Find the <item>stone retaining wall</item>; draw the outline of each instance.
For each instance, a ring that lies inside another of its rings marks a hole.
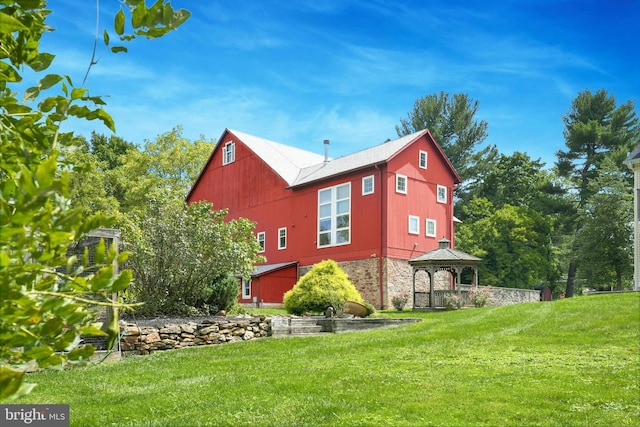
[[[271,319],[261,316],[262,317],[205,319],[198,323],[192,322],[177,324],[168,323],[160,327],[150,326],[139,326],[134,323],[121,323],[120,328],[125,333],[120,343],[122,352],[131,352],[139,354],[147,354],[157,351],[174,349],[202,345],[210,345],[238,341],[244,341],[271,335]]]

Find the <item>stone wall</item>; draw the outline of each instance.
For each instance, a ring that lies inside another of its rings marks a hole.
[[[122,352],[132,352],[138,354],[147,354],[157,351],[189,347],[194,346],[219,344],[237,341],[245,341],[261,337],[265,337],[271,335],[271,319],[262,316],[247,318],[226,318],[206,319],[198,322],[176,323],[169,323],[162,326],[140,326],[133,323],[121,323],[120,328],[125,333],[120,343]]]
[[[538,290],[512,288],[490,287],[491,300],[490,305],[499,306],[510,305],[528,302],[540,302],[540,291]],[[481,285],[480,288],[484,288]]]

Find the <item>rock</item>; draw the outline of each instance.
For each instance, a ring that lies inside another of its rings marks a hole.
[[[201,335],[207,335],[211,333],[214,333],[219,331],[219,327],[216,325],[212,325],[198,330],[198,334]]]
[[[157,332],[152,332],[144,337],[143,340],[144,342],[149,343],[159,342],[162,340]]]
[[[254,338],[255,336],[254,332],[250,331],[246,331],[243,336],[243,340],[250,340]]]
[[[170,324],[169,325],[165,325],[165,327],[159,329],[160,334],[161,333],[168,334],[173,334],[177,335],[181,333],[182,331],[180,325]]]
[[[193,323],[187,323],[189,324],[184,324],[180,325],[180,327],[183,333],[192,334],[194,334],[197,328],[197,324]]]

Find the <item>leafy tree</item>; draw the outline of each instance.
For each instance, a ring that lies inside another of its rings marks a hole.
[[[39,51],[41,37],[50,29],[45,22],[49,13],[44,0],[21,1],[0,0],[0,129],[0,275],[0,398],[15,397],[28,393],[34,385],[23,384],[26,363],[34,362],[41,367],[60,365],[63,361],[78,362],[86,360],[94,350],[91,346],[79,346],[80,336],[103,333],[93,324],[94,312],[89,307],[96,304],[111,305],[110,295],[127,287],[132,273],[125,271],[119,275],[114,273],[115,249],[107,250],[104,244],[99,245],[95,255],[99,267],[95,273],[82,276],[86,261],[78,268],[73,267],[76,260],[67,257],[67,249],[93,229],[113,224],[111,220],[101,215],[84,216],[80,209],[71,207],[69,197],[69,171],[64,165],[66,160],[60,153],[61,148],[78,144],[71,133],[59,133],[60,123],[70,117],[101,121],[113,131],[113,120],[101,107],[104,103],[101,98],[89,96],[87,89],[73,85],[71,77],[52,74],[43,75],[54,59],[54,55]],[[158,37],[173,29],[188,17],[188,12],[175,10],[159,1],[149,10],[143,1],[125,0],[123,4],[132,18],[132,34],[125,34],[126,11],[122,7],[116,17],[115,33],[128,39],[141,35]],[[24,92],[23,101],[19,101],[13,87],[22,81],[21,69],[30,68],[40,79]],[[111,344],[117,337],[117,323],[108,328]],[[37,107],[29,105],[39,99]]]
[[[144,302],[138,312],[147,315],[170,314],[193,314],[202,310],[211,293],[211,287],[219,278],[234,274],[249,278],[254,266],[265,261],[258,254],[260,248],[254,234],[254,223],[244,219],[224,221],[226,211],[214,211],[211,204],[203,202],[187,205],[183,203],[160,203],[150,207],[149,214],[143,217],[133,218],[123,230],[127,238],[127,248],[132,253],[128,265],[132,269],[135,280],[131,287],[130,302]]]
[[[457,233],[457,247],[482,259],[477,272],[484,285],[525,288],[531,288],[542,283],[552,283],[558,275],[557,265],[551,241],[552,221],[531,208],[506,204],[497,210],[487,199],[474,198],[465,208],[476,221],[461,223]]]
[[[565,126],[564,135],[567,149],[558,151],[556,164],[559,175],[568,179],[571,184],[569,195],[573,197],[578,210],[584,209],[587,201],[596,191],[589,183],[598,178],[601,172],[601,165],[607,153],[615,151],[628,152],[637,144],[640,138],[640,130],[634,104],[631,100],[617,107],[615,97],[601,89],[594,93],[588,90],[581,92],[572,102],[571,110],[562,118]],[[567,277],[566,296],[571,297],[574,293],[574,284],[578,266],[576,256],[579,247],[575,244],[569,264]],[[581,216],[576,216],[572,225],[574,234],[579,234],[584,224]],[[618,167],[622,169],[623,156],[619,155]]]
[[[330,305],[339,311],[347,300],[363,303],[363,299],[344,271],[332,260],[326,260],[316,264],[296,283],[293,288],[285,293],[283,301],[286,309],[289,313],[300,314],[311,312],[324,312]]]
[[[467,94],[454,94],[452,98],[448,93],[442,92],[438,94],[433,94],[417,99],[407,119],[400,119],[400,125],[395,128],[399,136],[404,136],[428,128],[462,179],[468,193],[477,183],[482,181],[481,177],[490,169],[498,153],[496,147],[492,145],[481,149],[479,147],[487,137],[488,122],[482,120],[478,121],[475,117],[478,110],[478,101],[469,98]],[[464,194],[460,193],[457,197],[468,198]]]
[[[135,150],[136,146],[132,143],[126,141],[120,137],[113,135],[108,137],[102,134],[99,134],[94,131],[91,135],[90,142],[90,152],[95,155],[98,161],[103,162],[105,171],[114,169],[122,164],[122,159],[120,158],[130,150]]]
[[[179,125],[171,131],[160,135],[153,142],[148,141],[142,151],[134,150],[127,151],[121,158],[122,164],[110,172],[117,187],[124,189],[119,200],[123,213],[130,213],[143,214],[147,206],[158,200],[183,200],[214,147],[214,142],[201,139],[193,142],[182,137],[182,129]]]
[[[633,195],[625,175],[618,167],[610,155],[602,161],[600,175],[589,182],[589,190],[592,194],[587,200],[581,212],[581,221],[583,225],[578,234],[579,245],[578,260],[580,267],[579,276],[584,277],[589,285],[610,289],[614,283],[617,290],[623,290],[623,279],[627,279],[630,284],[633,271]]]

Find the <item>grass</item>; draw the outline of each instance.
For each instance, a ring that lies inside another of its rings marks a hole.
[[[70,403],[72,426],[525,426],[639,426],[640,396],[639,383],[640,293],[581,297],[551,302],[434,313],[388,312],[388,316],[423,317],[423,322],[392,329],[302,338],[270,339],[157,353],[91,367],[31,374],[27,380],[39,384],[31,395],[15,403]]]

